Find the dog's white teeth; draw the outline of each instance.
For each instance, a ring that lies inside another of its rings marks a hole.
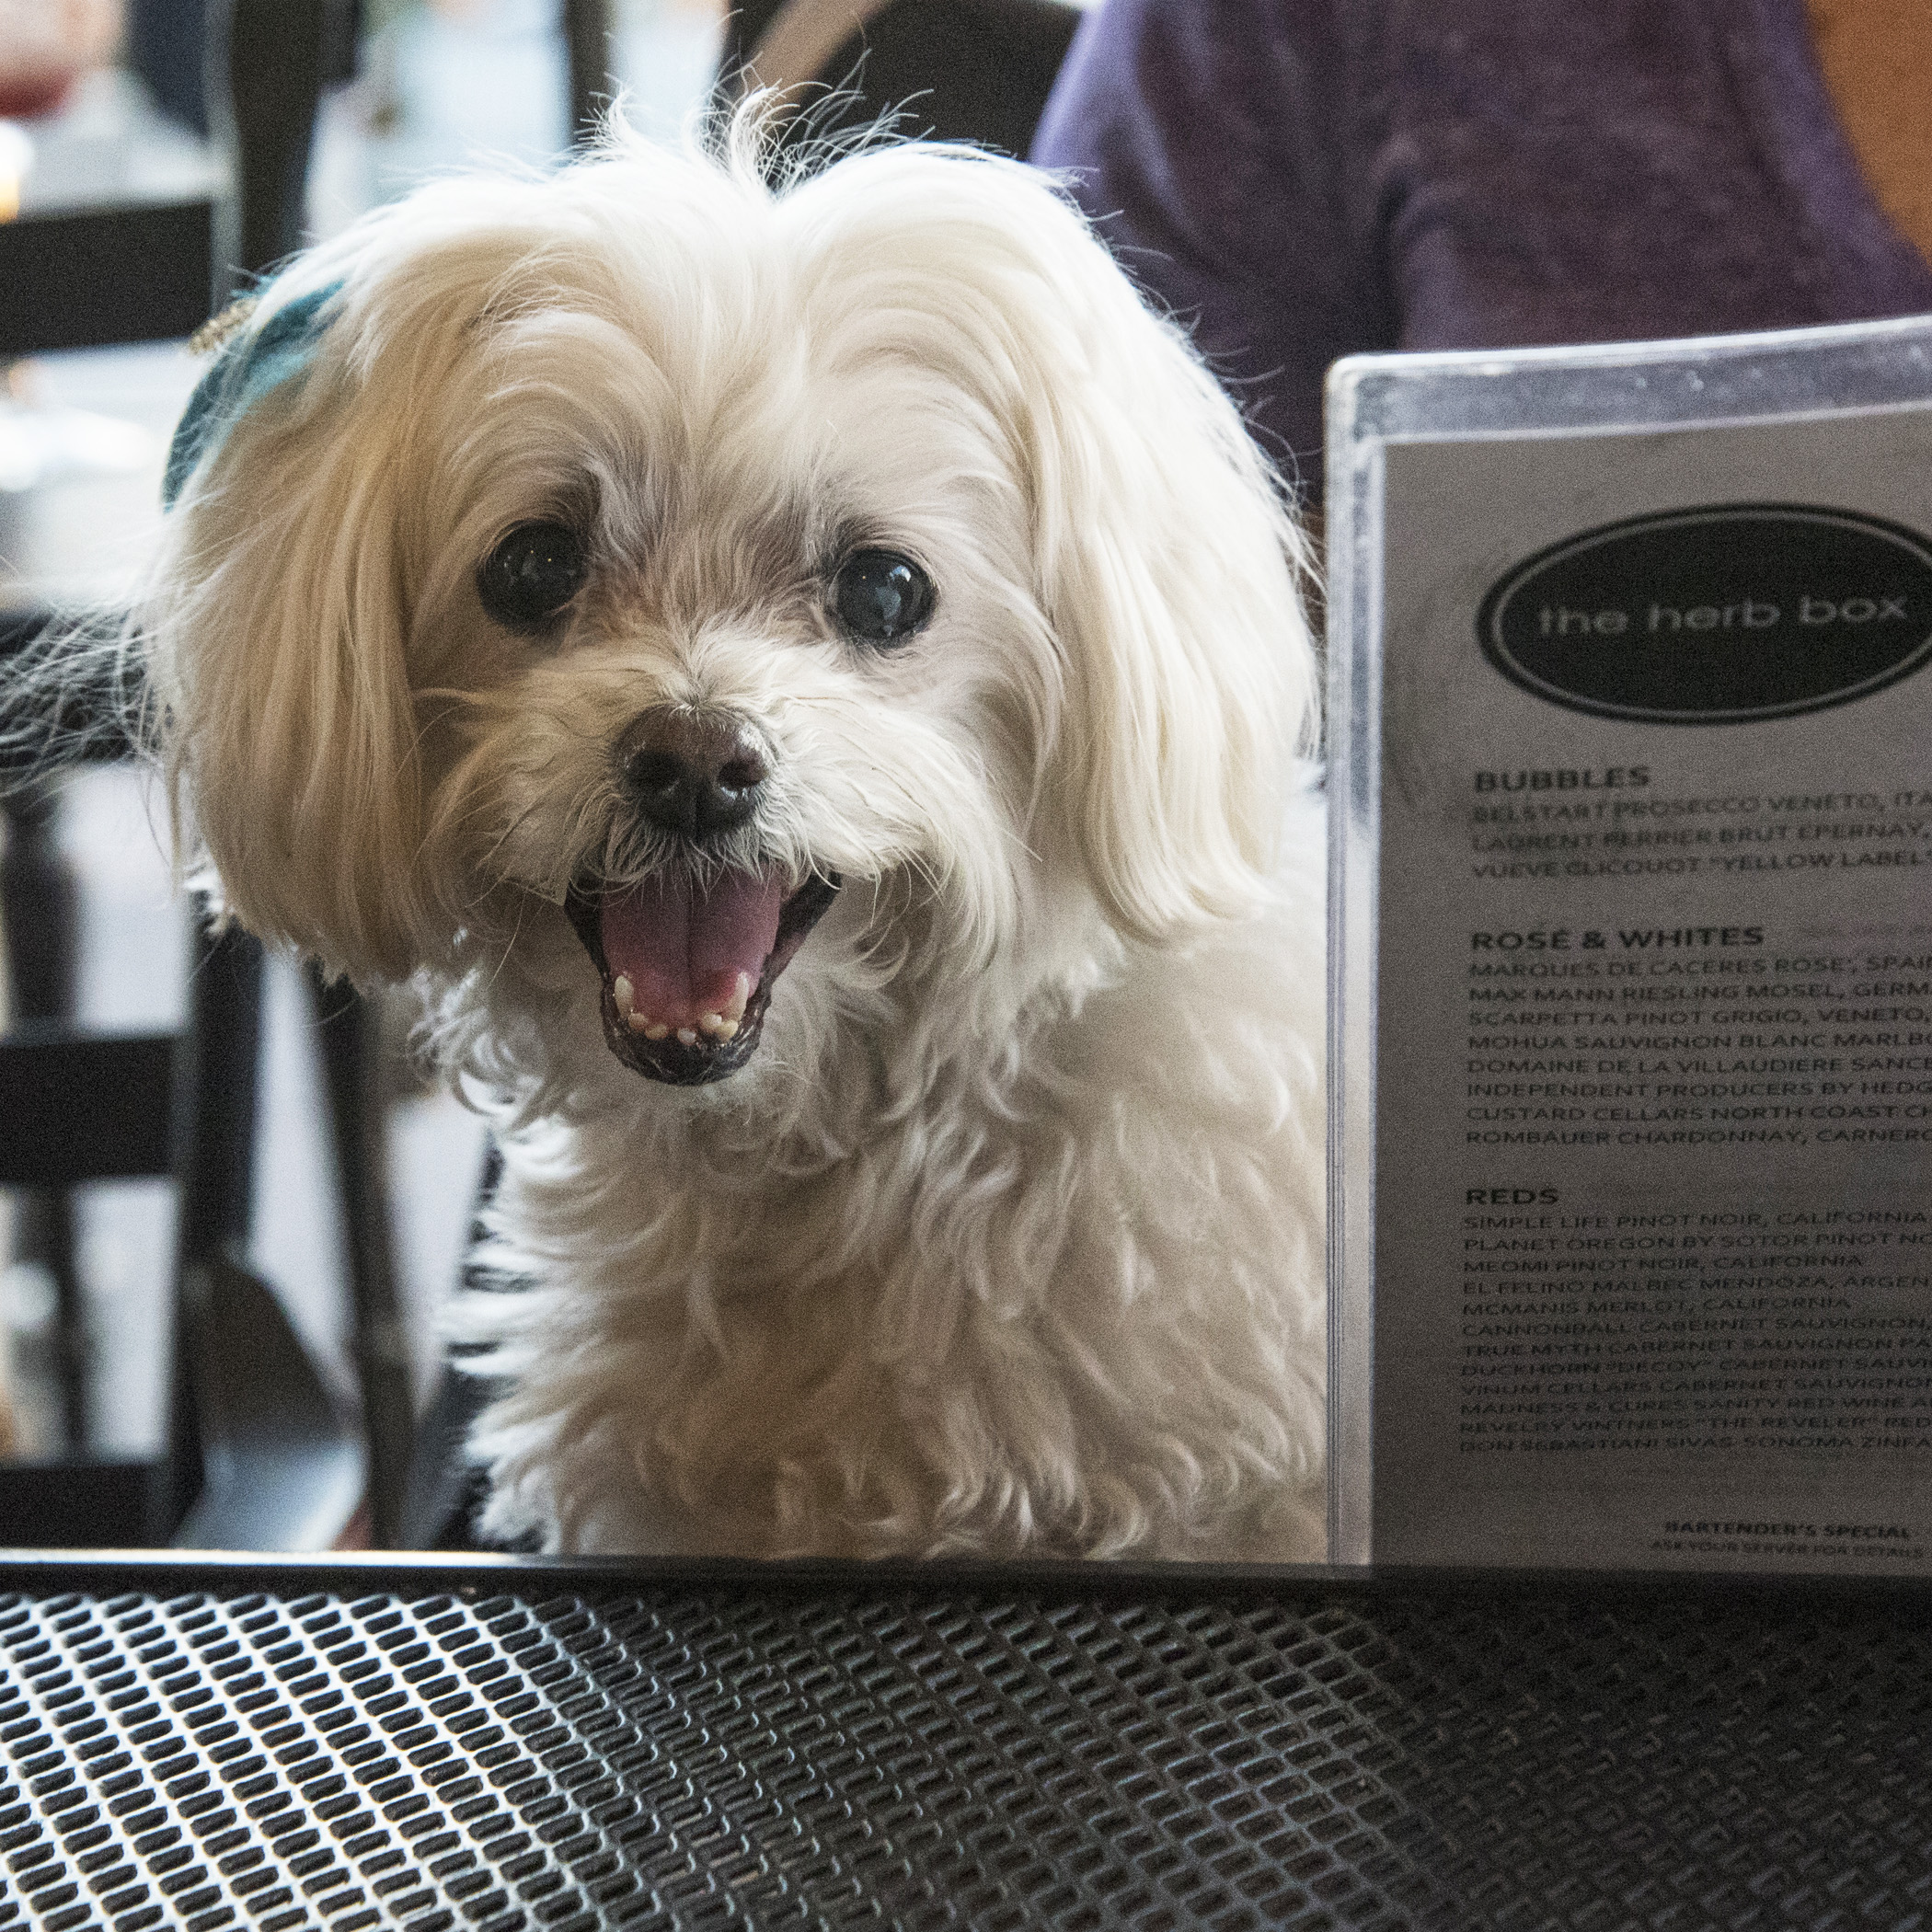
[[[735,998],[722,1011],[707,1012],[694,1027],[676,1027],[675,1037],[684,1046],[696,1046],[701,1034],[717,1042],[729,1041],[737,1034],[752,984],[748,975],[740,972]],[[627,975],[617,975],[612,988],[614,1002],[628,1030],[656,1043],[673,1036],[672,1024],[655,1018],[637,1007],[635,989]]]

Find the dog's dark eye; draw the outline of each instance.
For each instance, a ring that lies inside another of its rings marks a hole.
[[[936,596],[931,580],[918,565],[902,554],[880,548],[854,552],[839,568],[833,583],[833,604],[839,622],[852,635],[875,646],[894,646],[921,628],[931,616]]]
[[[523,629],[537,626],[560,612],[581,588],[588,568],[581,538],[569,526],[545,522],[520,525],[504,537],[479,569],[477,581],[479,598],[488,613],[510,627]]]

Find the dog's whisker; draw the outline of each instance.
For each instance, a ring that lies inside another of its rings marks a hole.
[[[523,931],[523,910],[531,902],[531,895],[522,895],[518,898],[516,917],[510,937],[501,949],[498,960],[487,983],[489,989],[493,990],[508,966],[514,953],[516,943]]]

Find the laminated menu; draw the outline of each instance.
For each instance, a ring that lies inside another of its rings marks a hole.
[[[1523,352],[1358,357],[1337,366],[1329,391],[1332,912],[1332,1548],[1340,1562],[1927,1574],[1932,1569],[1932,319],[1757,336]]]

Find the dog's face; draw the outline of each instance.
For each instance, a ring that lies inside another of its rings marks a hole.
[[[1170,328],[1148,315],[1072,212],[1019,167],[909,146],[847,160],[774,200],[751,173],[634,149],[540,183],[452,183],[424,192],[296,266],[226,356],[226,411],[190,448],[151,638],[167,748],[231,905],[251,926],[363,975],[567,951],[616,1059],[649,1081],[705,1086],[754,1065],[787,972],[897,985],[911,999],[1013,1008],[1101,930],[1146,939],[1243,905],[1267,868],[1285,765],[1312,706],[1312,661],[1291,582],[1293,536],[1235,416]]]
[[[588,320],[579,305],[526,318],[475,350],[474,387],[495,400],[446,432],[471,441],[443,593],[423,617],[424,644],[459,692],[425,746],[438,867],[470,898],[485,887],[503,917],[532,899],[562,906],[600,976],[603,1030],[614,1052],[641,1075],[677,1084],[711,1082],[755,1055],[775,985],[841,892],[863,903],[875,945],[893,923],[944,906],[945,949],[960,964],[1014,928],[1038,743],[1064,696],[1045,617],[1031,592],[1027,504],[983,404],[926,369],[893,340],[906,320],[853,289],[799,287],[799,266],[785,264],[801,316],[757,288],[738,316],[658,314],[639,301],[623,324]]]

